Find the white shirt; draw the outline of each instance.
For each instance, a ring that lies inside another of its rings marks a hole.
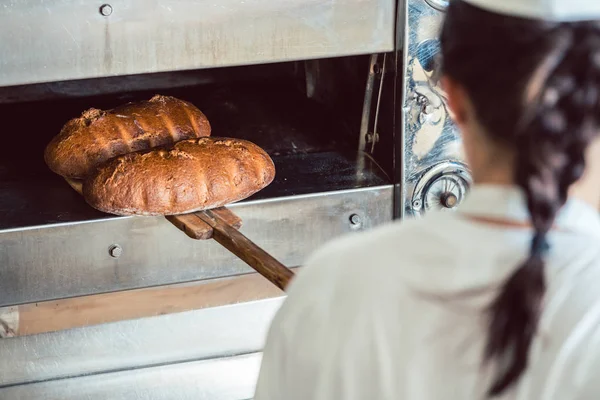
[[[482,399],[491,379],[490,370],[481,366],[486,324],[483,310],[492,300],[498,287],[518,266],[529,250],[532,236],[530,229],[478,222],[468,215],[526,222],[528,216],[521,191],[510,187],[476,186],[457,212],[434,212],[422,219],[399,222],[337,240],[317,252],[289,286],[288,297],[274,320],[266,343],[255,400],[363,400],[367,399],[396,400]],[[562,210],[549,240],[552,247],[546,266],[547,292],[538,334],[532,345],[529,367],[516,386],[499,399],[583,400],[600,398],[600,217],[595,209],[571,199]]]

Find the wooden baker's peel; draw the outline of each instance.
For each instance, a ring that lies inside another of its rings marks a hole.
[[[166,217],[170,222],[193,239],[204,240],[212,238],[266,278],[283,291],[293,277],[294,273],[238,231],[242,224],[242,220],[227,208],[220,208],[182,215]]]

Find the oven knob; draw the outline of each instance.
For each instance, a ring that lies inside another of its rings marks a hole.
[[[438,164],[430,168],[419,177],[415,186],[410,207],[413,215],[417,216],[421,216],[429,211],[434,210],[451,211],[456,209],[464,199],[472,182],[467,167],[463,164],[456,162],[447,161]]]
[[[459,201],[457,195],[451,192],[447,192],[440,195],[440,202],[443,207],[449,208],[453,208],[457,205]]]

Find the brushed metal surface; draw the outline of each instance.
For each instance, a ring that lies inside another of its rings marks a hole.
[[[1,388],[0,387],[0,399],[37,400],[171,400],[240,400],[251,399],[254,395],[262,354],[256,353],[214,360],[199,361],[97,375]]]
[[[407,216],[415,215],[412,205],[414,191],[417,185],[427,184],[420,181],[427,171],[440,163],[449,161],[464,164],[460,135],[450,116],[445,97],[437,79],[439,71],[437,59],[439,52],[438,34],[443,20],[442,6],[435,7],[431,4],[440,5],[442,1],[408,0],[403,4],[405,8],[401,14],[406,27],[399,35],[403,42],[404,71],[403,92],[403,147],[402,171],[398,174],[403,177],[402,197],[404,198],[404,211]]]
[[[196,241],[187,237],[162,217],[129,217],[0,231],[0,306],[10,305],[90,294],[228,276],[250,272],[250,268],[214,241]],[[374,187],[252,201],[230,206],[244,220],[241,232],[287,266],[299,266],[310,253],[325,242],[337,236],[354,230],[349,217],[355,213],[362,218],[361,230],[392,220],[392,186]],[[122,249],[119,258],[111,257],[108,249],[117,244]]]
[[[118,322],[35,335],[2,339],[0,347],[0,387],[108,372],[224,357],[261,351],[270,322],[283,301],[284,297],[160,316]],[[13,397],[3,397],[0,390],[0,399]]]
[[[15,400],[154,400],[240,400],[251,399],[254,395],[262,354],[257,353],[221,359],[193,362],[127,371],[15,386],[0,389],[0,399]]]
[[[394,47],[394,0],[249,0],[111,0],[112,14],[105,16],[100,11],[101,2],[78,0],[21,0],[4,2],[0,7],[0,86],[118,75],[238,65],[392,51]]]

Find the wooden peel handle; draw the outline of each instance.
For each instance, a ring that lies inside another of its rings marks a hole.
[[[201,240],[207,240],[213,238],[213,228],[201,219],[199,215],[192,214],[186,214],[170,216],[166,216],[166,219],[192,239]],[[221,208],[213,209],[212,212],[222,219],[227,224],[236,229],[240,229],[242,225],[242,219],[225,207]]]
[[[195,215],[213,228],[213,239],[222,245],[283,291],[294,276],[294,273],[230,225],[217,213],[210,210],[196,213]]]

